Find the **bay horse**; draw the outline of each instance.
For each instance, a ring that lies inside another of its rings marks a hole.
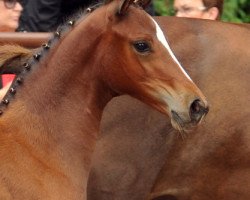
[[[250,135],[250,87],[249,83],[250,77],[250,66],[249,62],[250,50],[248,46],[250,43],[250,33],[249,24],[229,24],[220,22],[216,23],[202,23],[194,21],[193,25],[196,28],[191,28],[193,35],[186,36],[192,41],[191,37],[197,37],[194,42],[198,51],[192,61],[185,61],[190,52],[184,53],[174,39],[170,42],[178,46],[172,48],[184,65],[192,68],[187,69],[208,97],[211,102],[211,111],[206,121],[194,134],[190,134],[186,141],[181,141],[175,138],[172,148],[166,155],[166,160],[164,166],[159,173],[152,191],[150,199],[159,200],[193,200],[197,199],[202,200],[234,200],[238,199],[243,200],[248,200],[250,197]],[[175,27],[189,32],[189,28],[186,25],[186,21],[182,20],[179,26],[175,22]],[[169,23],[158,21],[163,29],[169,28]],[[226,105],[226,109],[219,108],[222,104]],[[190,63],[198,59],[203,61]],[[170,32],[168,36],[174,34]]]
[[[0,122],[0,199],[19,199],[32,200],[36,199],[73,200],[86,199],[86,190],[91,160],[97,138],[101,118],[104,107],[113,97],[123,94],[129,94],[169,116],[174,127],[182,132],[188,130],[201,122],[208,109],[207,102],[204,96],[184,70],[172,52],[162,31],[156,21],[140,8],[139,4],[143,5],[147,1],[115,0],[88,9],[80,16],[76,15],[76,20],[71,20],[63,26],[59,27],[52,38],[31,58],[22,65],[22,71],[18,73],[9,90],[3,99],[0,106],[1,113]],[[3,63],[10,62],[15,55],[1,54],[6,59]]]
[[[250,134],[250,95],[249,91],[250,69],[249,57],[250,53],[250,29],[246,25],[242,25],[212,21],[171,17],[160,17],[155,19],[160,25],[169,41],[173,50],[177,57],[210,101],[210,111],[204,123],[196,129],[182,137],[172,128],[170,123],[166,122],[163,115],[134,99],[124,96],[113,99],[106,108],[101,122],[101,137],[98,141],[94,154],[88,185],[88,200],[107,200],[111,199],[128,200],[140,200],[144,199],[163,200],[248,200],[250,196]]]

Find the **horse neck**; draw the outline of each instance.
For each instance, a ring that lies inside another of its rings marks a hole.
[[[98,132],[102,112],[105,106],[112,96],[109,90],[101,80],[98,73],[98,61],[92,58],[97,56],[95,50],[96,42],[98,42],[98,34],[93,37],[84,34],[91,34],[75,30],[77,32],[65,37],[48,55],[46,59],[39,61],[41,62],[37,69],[33,71],[33,73],[26,77],[25,82],[16,97],[16,101],[12,102],[13,110],[18,110],[18,113],[10,112],[9,116],[15,121],[15,127],[20,134],[21,138],[23,133],[28,139],[26,140],[36,151],[41,153],[41,158],[45,154],[45,158],[51,155],[59,162],[71,162],[75,159],[76,163],[82,163],[77,166],[68,163],[73,168],[83,168],[87,174],[89,172],[90,160],[95,144]],[[88,41],[82,40],[85,36]],[[21,133],[20,129],[27,130]],[[64,155],[63,158],[59,155]]]

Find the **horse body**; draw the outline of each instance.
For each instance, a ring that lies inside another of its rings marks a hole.
[[[128,97],[114,99],[108,106],[103,119],[101,128],[102,134],[100,139],[97,143],[89,180],[89,199],[107,199],[132,200],[150,199],[181,200],[192,199],[205,200],[209,199],[220,200],[249,199],[250,194],[249,171],[249,119],[250,115],[249,104],[250,99],[249,92],[250,69],[249,60],[250,51],[248,47],[249,41],[249,30],[246,26],[219,22],[189,19],[161,17],[156,19],[163,29],[177,57],[208,98],[211,104],[210,111],[204,123],[195,130],[182,138],[170,127],[170,123],[165,122],[163,117],[146,106]],[[129,106],[134,108],[128,111]],[[152,188],[152,194],[148,196]],[[136,141],[140,141],[139,145]]]
[[[250,131],[249,123],[250,113],[249,105],[250,101],[249,91],[250,69],[248,58],[250,54],[250,50],[246,47],[250,44],[249,36],[250,32],[247,26],[221,23],[210,24],[206,27],[202,23],[200,26],[198,21],[197,26],[193,24],[199,31],[196,44],[198,44],[197,49],[204,48],[196,54],[194,60],[190,61],[186,60],[188,52],[183,51],[177,41],[171,40],[171,43],[177,44],[177,48],[173,47],[177,56],[185,66],[190,66],[190,74],[203,90],[207,96],[211,103],[211,110],[210,115],[206,118],[206,122],[194,134],[190,134],[185,141],[176,140],[172,149],[166,156],[166,161],[164,166],[159,174],[152,192],[152,196],[156,199],[193,199],[206,200],[210,199],[219,200],[225,199],[230,200],[240,199],[245,200],[249,199],[250,195],[250,184],[249,180],[250,172],[248,167],[250,163],[249,155],[250,151],[249,145],[250,141],[249,135]],[[222,104],[226,105],[225,110],[220,107]],[[196,60],[201,60],[201,62],[191,62]],[[169,37],[171,38],[171,30]]]
[[[74,22],[70,20],[67,27],[73,27],[70,32],[56,32],[53,38],[31,59],[26,63],[1,104],[0,135],[0,199],[73,199],[86,199],[86,189],[91,159],[97,137],[103,109],[112,97],[122,94],[129,94],[143,101],[171,117],[172,124],[177,128],[183,130],[200,122],[207,110],[207,103],[203,95],[200,91],[172,58],[163,38],[158,36],[160,30],[157,24],[144,11],[131,5],[132,1],[111,1],[87,15]],[[166,64],[170,71],[166,70]]]

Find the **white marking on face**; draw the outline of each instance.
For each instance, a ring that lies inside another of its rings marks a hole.
[[[181,70],[189,80],[193,82],[190,77],[181,65],[171,49],[163,33],[163,32],[160,27],[155,20],[151,17],[151,18],[156,26],[156,34],[158,39],[165,47],[174,61],[175,61]]]

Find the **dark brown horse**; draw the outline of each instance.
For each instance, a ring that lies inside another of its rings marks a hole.
[[[170,123],[165,122],[164,117],[139,102],[127,97],[120,97],[111,101],[104,114],[102,125],[102,136],[98,142],[93,161],[89,182],[89,200],[107,200],[111,199],[120,200],[140,200],[144,199],[167,200],[248,200],[250,196],[250,123],[250,95],[249,91],[250,69],[249,57],[250,53],[250,30],[243,25],[238,25],[220,22],[186,19],[161,17],[157,19],[160,24],[180,62],[185,66],[193,78],[211,102],[210,112],[205,121],[196,131],[188,134],[183,140],[179,134],[172,129]],[[152,195],[148,196],[153,186]],[[159,172],[165,163],[164,168]]]
[[[0,134],[0,199],[19,199],[32,200],[36,199],[71,200],[86,199],[86,189],[91,159],[98,133],[102,112],[106,104],[115,96],[122,94],[128,94],[150,105],[163,113],[168,114],[174,127],[180,130],[188,130],[201,121],[207,110],[207,104],[202,94],[182,68],[173,54],[158,24],[137,5],[130,0],[119,1],[115,0],[102,5],[95,9],[90,7],[83,15],[59,28],[52,39],[37,53],[23,65],[23,70],[19,72],[10,89],[1,103]],[[11,62],[11,52],[1,52],[6,59],[3,63]],[[23,54],[28,57],[29,52]]]

